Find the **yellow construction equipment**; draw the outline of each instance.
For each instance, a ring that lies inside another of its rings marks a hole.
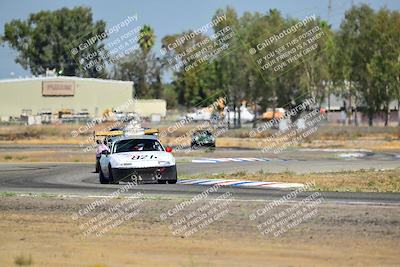
[[[108,137],[117,136],[121,136],[125,134],[125,132],[121,130],[117,130],[119,131],[104,131],[94,132],[95,139],[97,137]],[[159,130],[155,128],[151,128],[149,129],[143,129],[144,135],[155,135],[159,133]]]

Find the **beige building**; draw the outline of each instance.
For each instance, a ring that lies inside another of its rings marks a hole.
[[[166,116],[166,112],[167,104],[165,100],[161,99],[139,99],[133,103],[134,111],[142,116],[149,117],[153,115],[161,115],[159,116],[164,117]]]
[[[166,110],[166,105],[165,100],[156,99],[152,100],[143,100],[133,101],[133,82],[129,81],[122,81],[99,79],[59,76],[61,77],[39,77],[22,79],[0,80],[0,117],[4,118],[10,116],[17,117],[23,114],[30,115],[36,115],[44,112],[56,114],[61,110],[72,110],[74,114],[87,111],[90,117],[101,117],[104,111],[112,109],[117,109],[128,112],[136,112],[143,116],[150,116],[153,114],[158,114],[164,117]]]

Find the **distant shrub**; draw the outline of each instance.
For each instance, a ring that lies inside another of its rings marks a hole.
[[[33,264],[33,261],[31,255],[27,256],[26,256],[22,254],[16,257],[15,258],[14,263],[19,266],[28,266]]]

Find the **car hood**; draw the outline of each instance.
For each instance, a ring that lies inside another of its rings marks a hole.
[[[165,167],[175,165],[175,159],[172,154],[164,151],[145,151],[143,152],[137,151],[135,152],[129,152],[110,154],[110,161],[112,168],[137,168],[158,167]]]

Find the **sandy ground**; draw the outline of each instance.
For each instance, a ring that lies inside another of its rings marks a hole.
[[[379,138],[374,139],[362,138],[355,140],[311,140],[302,143],[297,147],[310,148],[359,148],[383,151],[396,149],[400,149],[400,139],[388,138],[389,139]],[[49,144],[54,145],[62,145],[66,144],[73,145],[79,145],[83,147],[81,148],[90,147],[94,144],[84,139],[78,139],[66,138],[62,139],[58,138],[47,138],[35,139],[35,138],[16,140],[0,140],[0,144],[14,144],[37,145],[45,145]],[[260,140],[262,141],[265,139],[249,138],[243,138],[221,137],[216,140],[216,146],[228,148],[232,147],[241,148],[249,148],[260,149]],[[190,146],[190,138],[184,138],[183,140],[172,137],[168,138],[160,138],[161,142],[172,146],[178,146],[182,145],[186,146]]]
[[[316,214],[277,237],[271,236],[262,236],[256,227],[260,222],[294,206],[295,203],[284,204],[276,208],[271,216],[250,221],[249,216],[255,211],[266,206],[266,202],[244,202],[232,201],[225,208],[225,215],[192,235],[174,234],[171,227],[179,218],[211,202],[203,200],[188,206],[176,216],[172,216],[162,220],[160,216],[182,203],[183,199],[145,199],[140,207],[137,216],[119,225],[100,237],[94,235],[84,236],[81,225],[102,212],[120,203],[126,203],[127,199],[114,199],[97,208],[84,218],[80,217],[75,221],[70,217],[95,199],[34,197],[1,197],[0,202],[0,266],[16,266],[15,262],[18,257],[31,255],[33,262],[32,266],[109,266],[306,266],[399,266],[400,258],[398,251],[400,243],[400,205],[382,205],[372,206],[322,203],[318,205]]]

